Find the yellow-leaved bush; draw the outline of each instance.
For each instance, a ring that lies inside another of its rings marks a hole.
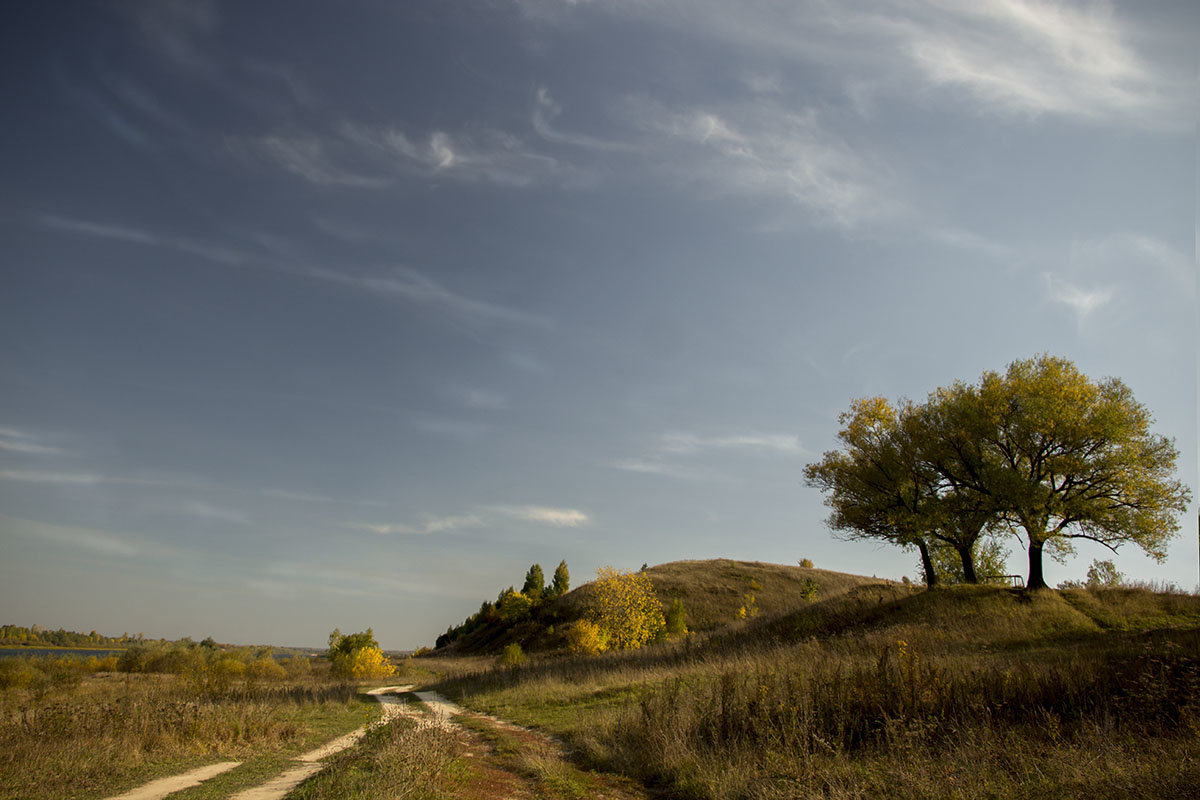
[[[580,619],[569,628],[566,635],[568,648],[572,653],[581,654],[594,654],[602,652],[608,648],[607,634],[594,622],[587,619]]]
[[[349,670],[349,677],[356,679],[373,679],[391,677],[395,672],[395,667],[388,662],[380,647],[368,646],[354,651],[350,657]]]
[[[655,594],[650,578],[644,573],[634,573],[608,566],[600,568],[593,589],[592,619],[605,637],[607,646],[614,649],[636,649],[664,634],[665,622],[662,608]]]

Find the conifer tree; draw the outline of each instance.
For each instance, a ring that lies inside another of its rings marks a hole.
[[[570,578],[568,569],[565,560],[561,560],[555,571],[553,577],[553,583],[551,589],[551,594],[555,597],[560,597],[566,594],[570,588]]]
[[[545,591],[543,570],[540,565],[535,563],[530,568],[526,575],[524,583],[520,593],[535,601],[541,598]]]

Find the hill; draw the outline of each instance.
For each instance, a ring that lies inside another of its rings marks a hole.
[[[590,656],[534,658],[521,669],[495,669],[490,659],[442,659],[440,690],[465,705],[550,732],[565,741],[583,763],[635,778],[666,796],[696,798],[1033,797],[1194,797],[1200,769],[1200,596],[1127,587],[1031,591],[993,586],[955,586],[932,590],[818,570],[730,561],[668,563],[648,570],[662,601],[679,596],[692,605],[700,635],[629,651]],[[751,580],[763,610],[755,619],[730,620]],[[586,585],[552,608],[565,619],[586,604]],[[805,576],[823,581],[815,602],[795,596]]]
[[[644,572],[650,579],[664,612],[676,599],[683,600],[688,628],[696,633],[710,633],[740,621],[739,610],[748,606],[752,615],[765,618],[835,597],[860,586],[899,586],[892,582],[816,568],[724,559],[677,561],[646,568]],[[527,618],[507,622],[483,608],[454,640],[439,648],[437,652],[461,655],[492,653],[515,641],[529,652],[556,650],[565,646],[565,627],[584,616],[591,605],[592,583],[587,583],[560,597],[547,600],[533,608]]]

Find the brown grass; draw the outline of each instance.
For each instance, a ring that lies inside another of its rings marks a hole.
[[[919,593],[896,585],[863,583],[831,598],[710,634],[638,652],[579,658],[543,658],[518,671],[468,670],[442,684],[443,691],[471,706],[564,736],[582,762],[630,775],[675,797],[717,798],[864,797],[1023,797],[1051,793],[1063,797],[1191,797],[1200,774],[1200,596],[1119,590],[1022,592],[993,587],[965,587]]]
[[[269,751],[298,751],[322,739],[353,729],[378,714],[374,704],[361,700],[354,686],[315,682],[249,686],[240,682],[220,694],[198,693],[193,682],[181,676],[100,674],[49,689],[10,689],[0,693],[0,799],[104,796],[160,776],[218,760],[239,759]]]

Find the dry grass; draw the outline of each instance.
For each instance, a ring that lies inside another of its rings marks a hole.
[[[862,584],[832,598],[713,634],[643,651],[586,658],[543,658],[516,672],[467,671],[442,683],[443,691],[473,707],[564,736],[582,762],[629,775],[678,798],[861,797],[1019,797],[1052,792],[1061,797],[1185,797],[1200,783],[1200,596],[1121,590],[1019,592],[990,586],[917,593],[894,585]]]
[[[314,681],[255,686],[235,685],[220,694],[198,693],[193,682],[181,676],[100,674],[48,689],[11,689],[0,693],[0,799],[61,798],[103,796],[160,776],[218,760],[237,759],[271,751],[294,752],[363,724],[378,714],[375,704],[359,699],[356,687]]]
[[[808,596],[810,583],[816,583],[816,600],[829,599],[864,585],[900,586],[891,582],[826,570],[785,565],[719,559],[704,561],[679,561],[650,567],[646,570],[665,613],[676,598],[684,602],[687,626],[694,632],[709,632],[737,622],[739,608],[747,604],[747,595],[752,595],[760,617],[770,616],[813,602]],[[592,583],[587,583],[564,595],[535,608],[531,618],[515,624],[494,621],[466,634],[453,645],[451,652],[457,655],[495,653],[511,643],[519,643],[526,652],[545,652],[566,648],[565,632],[569,624],[583,617],[594,604]]]

